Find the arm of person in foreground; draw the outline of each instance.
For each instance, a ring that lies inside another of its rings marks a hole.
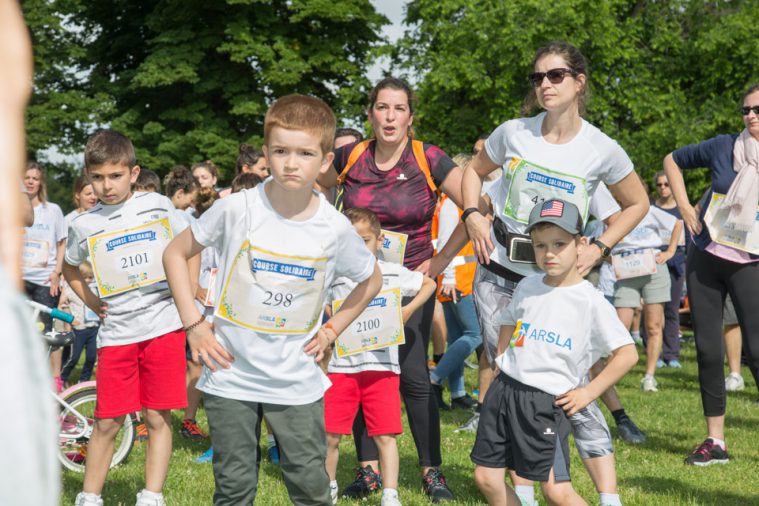
[[[163,263],[168,283],[178,311],[183,326],[187,327],[200,321],[202,317],[194,302],[194,296],[191,272],[191,259],[198,256],[205,247],[194,239],[191,228],[188,227],[173,239],[164,252],[163,257]],[[206,321],[202,321],[187,332],[187,339],[192,355],[193,361],[204,364],[212,371],[216,371],[218,365],[224,368],[229,368],[234,358],[215,338],[211,324]]]
[[[316,334],[306,345],[304,349],[306,354],[313,355],[316,362],[321,361],[325,351],[337,338],[365,309],[381,289],[383,281],[379,267],[376,262],[371,276],[357,285],[345,300],[338,311],[318,330]]]
[[[561,407],[569,417],[573,415],[588,405],[621,379],[638,362],[638,355],[633,342],[615,349],[603,370],[588,384],[582,387],[571,390],[556,399],[556,405]]]
[[[4,162],[0,166],[0,178],[4,182],[0,186],[0,262],[11,280],[19,289],[22,285],[21,278],[21,253],[23,237],[23,211],[29,205],[21,200],[23,196],[19,190],[25,163],[25,110],[32,86],[32,57],[30,39],[18,3],[10,1],[0,1],[0,147]]]
[[[406,323],[413,314],[435,293],[437,285],[432,279],[426,276],[423,276],[422,286],[414,298],[406,305],[402,307],[403,322]]]

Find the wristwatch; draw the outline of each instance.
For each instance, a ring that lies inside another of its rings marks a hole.
[[[466,220],[472,213],[479,212],[479,209],[475,207],[471,207],[464,210],[461,216],[461,221],[465,223]]]
[[[597,238],[594,238],[591,242],[591,244],[595,244],[599,248],[601,252],[601,256],[604,258],[609,257],[611,253],[611,249]]]

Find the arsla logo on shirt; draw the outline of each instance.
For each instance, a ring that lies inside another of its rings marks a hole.
[[[571,351],[572,349],[572,342],[571,337],[562,337],[560,333],[537,328],[530,324],[520,319],[517,322],[510,344],[511,347],[524,347],[524,343],[525,339],[534,341],[538,341],[562,348],[566,348]]]

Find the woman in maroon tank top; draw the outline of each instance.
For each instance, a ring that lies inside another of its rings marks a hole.
[[[423,144],[423,154],[429,169],[429,178],[418,162],[412,147],[411,128],[413,121],[413,97],[410,87],[401,79],[387,78],[376,85],[370,95],[368,115],[375,137],[350,167],[342,184],[343,208],[361,207],[371,209],[379,218],[383,229],[408,235],[404,265],[412,270],[433,256],[431,225],[437,199],[433,186],[447,195],[458,205],[462,205],[461,188],[462,171],[439,147]],[[422,485],[433,500],[442,501],[454,499],[439,468],[442,461],[440,450],[440,424],[437,404],[431,393],[426,356],[435,298],[430,298],[424,306],[412,316],[405,326],[406,343],[400,347],[401,390],[407,409],[409,424],[415,440],[423,476]],[[363,417],[359,414],[354,425],[354,436],[361,467],[356,481],[342,493],[354,497],[365,495],[374,488],[371,482],[378,467],[378,452],[372,440],[367,437]],[[357,143],[352,143],[336,150],[333,169],[320,177],[319,184],[326,188],[335,187]]]

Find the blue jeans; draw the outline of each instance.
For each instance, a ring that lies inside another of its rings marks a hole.
[[[61,374],[61,378],[65,381],[67,381],[73,369],[76,365],[80,357],[83,350],[85,351],[85,360],[79,380],[81,382],[88,381],[91,377],[97,357],[97,337],[99,326],[80,329],[74,329],[75,337],[73,348],[70,358],[63,368]]]
[[[471,294],[462,298],[456,303],[449,301],[442,303],[448,334],[448,346],[446,351],[438,365],[430,374],[433,381],[439,384],[447,378],[452,398],[463,397],[466,393],[464,382],[464,361],[483,341]]]

